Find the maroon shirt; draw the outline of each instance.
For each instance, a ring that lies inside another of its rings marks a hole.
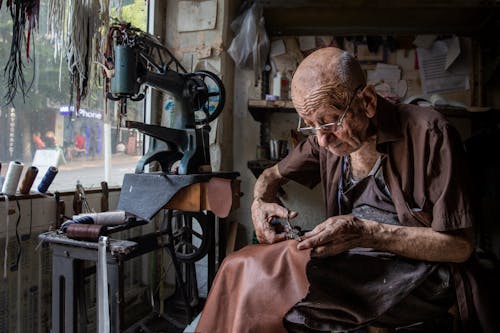
[[[469,178],[462,143],[458,133],[438,111],[411,105],[394,105],[379,96],[375,120],[377,128],[377,150],[386,156],[384,164],[384,175],[402,225],[431,227],[437,231],[448,231],[473,227],[473,217],[467,194],[465,181]],[[341,169],[341,158],[320,147],[315,136],[311,136],[292,151],[286,158],[279,162],[278,167],[281,175],[311,188],[321,183],[325,199],[326,217],[338,215],[337,195]]]
[[[443,232],[474,227],[474,220],[466,182],[471,178],[469,173],[461,139],[458,133],[440,113],[430,108],[424,108],[412,105],[394,105],[379,96],[375,119],[378,151],[385,155],[384,176],[396,208],[400,224],[407,226],[431,227],[435,231]],[[460,315],[466,332],[498,332],[498,317],[493,310],[500,301],[495,296],[498,292],[495,276],[473,255],[465,264],[451,264],[453,272]],[[327,217],[338,215],[338,185],[341,173],[341,158],[320,147],[314,135],[305,140],[277,165],[281,176],[312,188],[321,182],[324,197]]]

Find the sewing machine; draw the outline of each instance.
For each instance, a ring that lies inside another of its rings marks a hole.
[[[148,150],[136,165],[135,173],[125,175],[119,200],[118,208],[149,222],[169,201],[179,190],[194,183],[205,182],[213,178],[235,179],[239,174],[235,172],[224,172],[212,173],[210,165],[209,135],[210,129],[209,123],[221,113],[224,107],[225,93],[221,80],[213,73],[206,71],[188,73],[182,65],[167,48],[160,43],[156,37],[133,27],[126,23],[121,22],[111,26],[108,35],[108,45],[112,47],[107,53],[107,62],[105,66],[110,83],[107,98],[120,102],[120,116],[126,116],[127,100],[138,101],[145,97],[144,89],[151,87],[167,93],[173,98],[174,108],[170,119],[171,127],[167,127],[126,120],[126,127],[136,129],[151,137]],[[155,161],[161,166],[161,173],[144,173],[145,165]]]
[[[190,174],[210,171],[209,136],[210,128],[208,124],[222,112],[225,100],[225,91],[221,80],[214,74],[208,71],[188,72],[169,50],[160,43],[156,37],[136,29],[125,23],[121,23],[111,26],[110,33],[114,45],[112,54],[106,66],[111,77],[108,98],[120,102],[120,114],[126,115],[127,100],[137,101],[143,99],[145,95],[140,88],[149,86],[172,95],[175,109],[171,116],[171,127],[166,127],[130,121],[125,122],[126,127],[137,129],[143,133],[152,137],[148,151],[138,163],[135,172],[140,174],[148,163],[156,161],[160,164],[163,172],[170,173],[175,162],[179,161],[175,174]]]

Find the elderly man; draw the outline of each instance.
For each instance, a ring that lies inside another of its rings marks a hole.
[[[407,105],[394,105],[376,94],[372,86],[367,86],[360,64],[348,53],[336,48],[323,48],[309,55],[299,66],[292,80],[292,100],[300,117],[299,130],[309,136],[283,160],[263,172],[255,184],[252,217],[258,241],[264,245],[249,246],[227,258],[219,272],[204,309],[197,330],[203,332],[308,332],[354,331],[368,325],[394,328],[406,326],[444,316],[456,302],[466,326],[470,323],[469,281],[464,282],[459,265],[468,260],[474,250],[472,214],[464,184],[467,176],[460,136],[440,113],[430,109]],[[299,214],[282,207],[277,196],[279,187],[290,179],[311,188],[321,183],[324,195],[327,219],[301,237],[300,242],[285,239],[295,236],[290,232],[277,232],[272,221],[277,217],[287,220]]]

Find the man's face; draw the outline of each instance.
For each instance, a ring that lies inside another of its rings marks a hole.
[[[351,154],[360,148],[367,138],[370,121],[359,102],[357,103],[358,96],[354,96],[353,101],[344,110],[340,110],[327,106],[320,106],[315,111],[308,115],[303,114],[299,114],[302,118],[306,126],[318,127],[325,124],[338,123],[344,113],[345,115],[340,126],[330,126],[324,129],[317,131],[318,142],[320,146],[328,150],[332,153],[339,156]]]

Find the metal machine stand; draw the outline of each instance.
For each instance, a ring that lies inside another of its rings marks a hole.
[[[193,311],[198,306],[199,302],[194,269],[194,261],[181,263],[176,255],[182,246],[187,254],[194,249],[188,250],[187,238],[185,244],[180,238],[186,237],[181,229],[173,230],[173,213],[171,209],[167,211],[167,229],[157,233],[153,233],[128,240],[111,239],[107,254],[108,280],[110,312],[110,332],[124,332],[126,328],[124,320],[125,305],[124,290],[124,265],[128,260],[161,248],[166,248],[170,254],[175,268],[176,282],[176,293],[181,296],[181,304],[184,308],[188,322],[193,319]],[[50,244],[53,251],[52,258],[52,332],[86,332],[87,317],[84,301],[84,277],[96,270],[85,271],[83,261],[89,261],[97,263],[97,243],[71,239],[54,231],[39,235],[41,240]],[[207,245],[209,267],[208,272],[208,283],[210,286],[215,275],[216,262],[214,241],[215,216],[207,211],[205,218],[211,234],[210,241]],[[177,218],[189,220],[190,216],[184,218],[182,212],[176,212]],[[165,237],[165,241],[159,241],[159,237]],[[172,241],[178,237],[178,242]]]

